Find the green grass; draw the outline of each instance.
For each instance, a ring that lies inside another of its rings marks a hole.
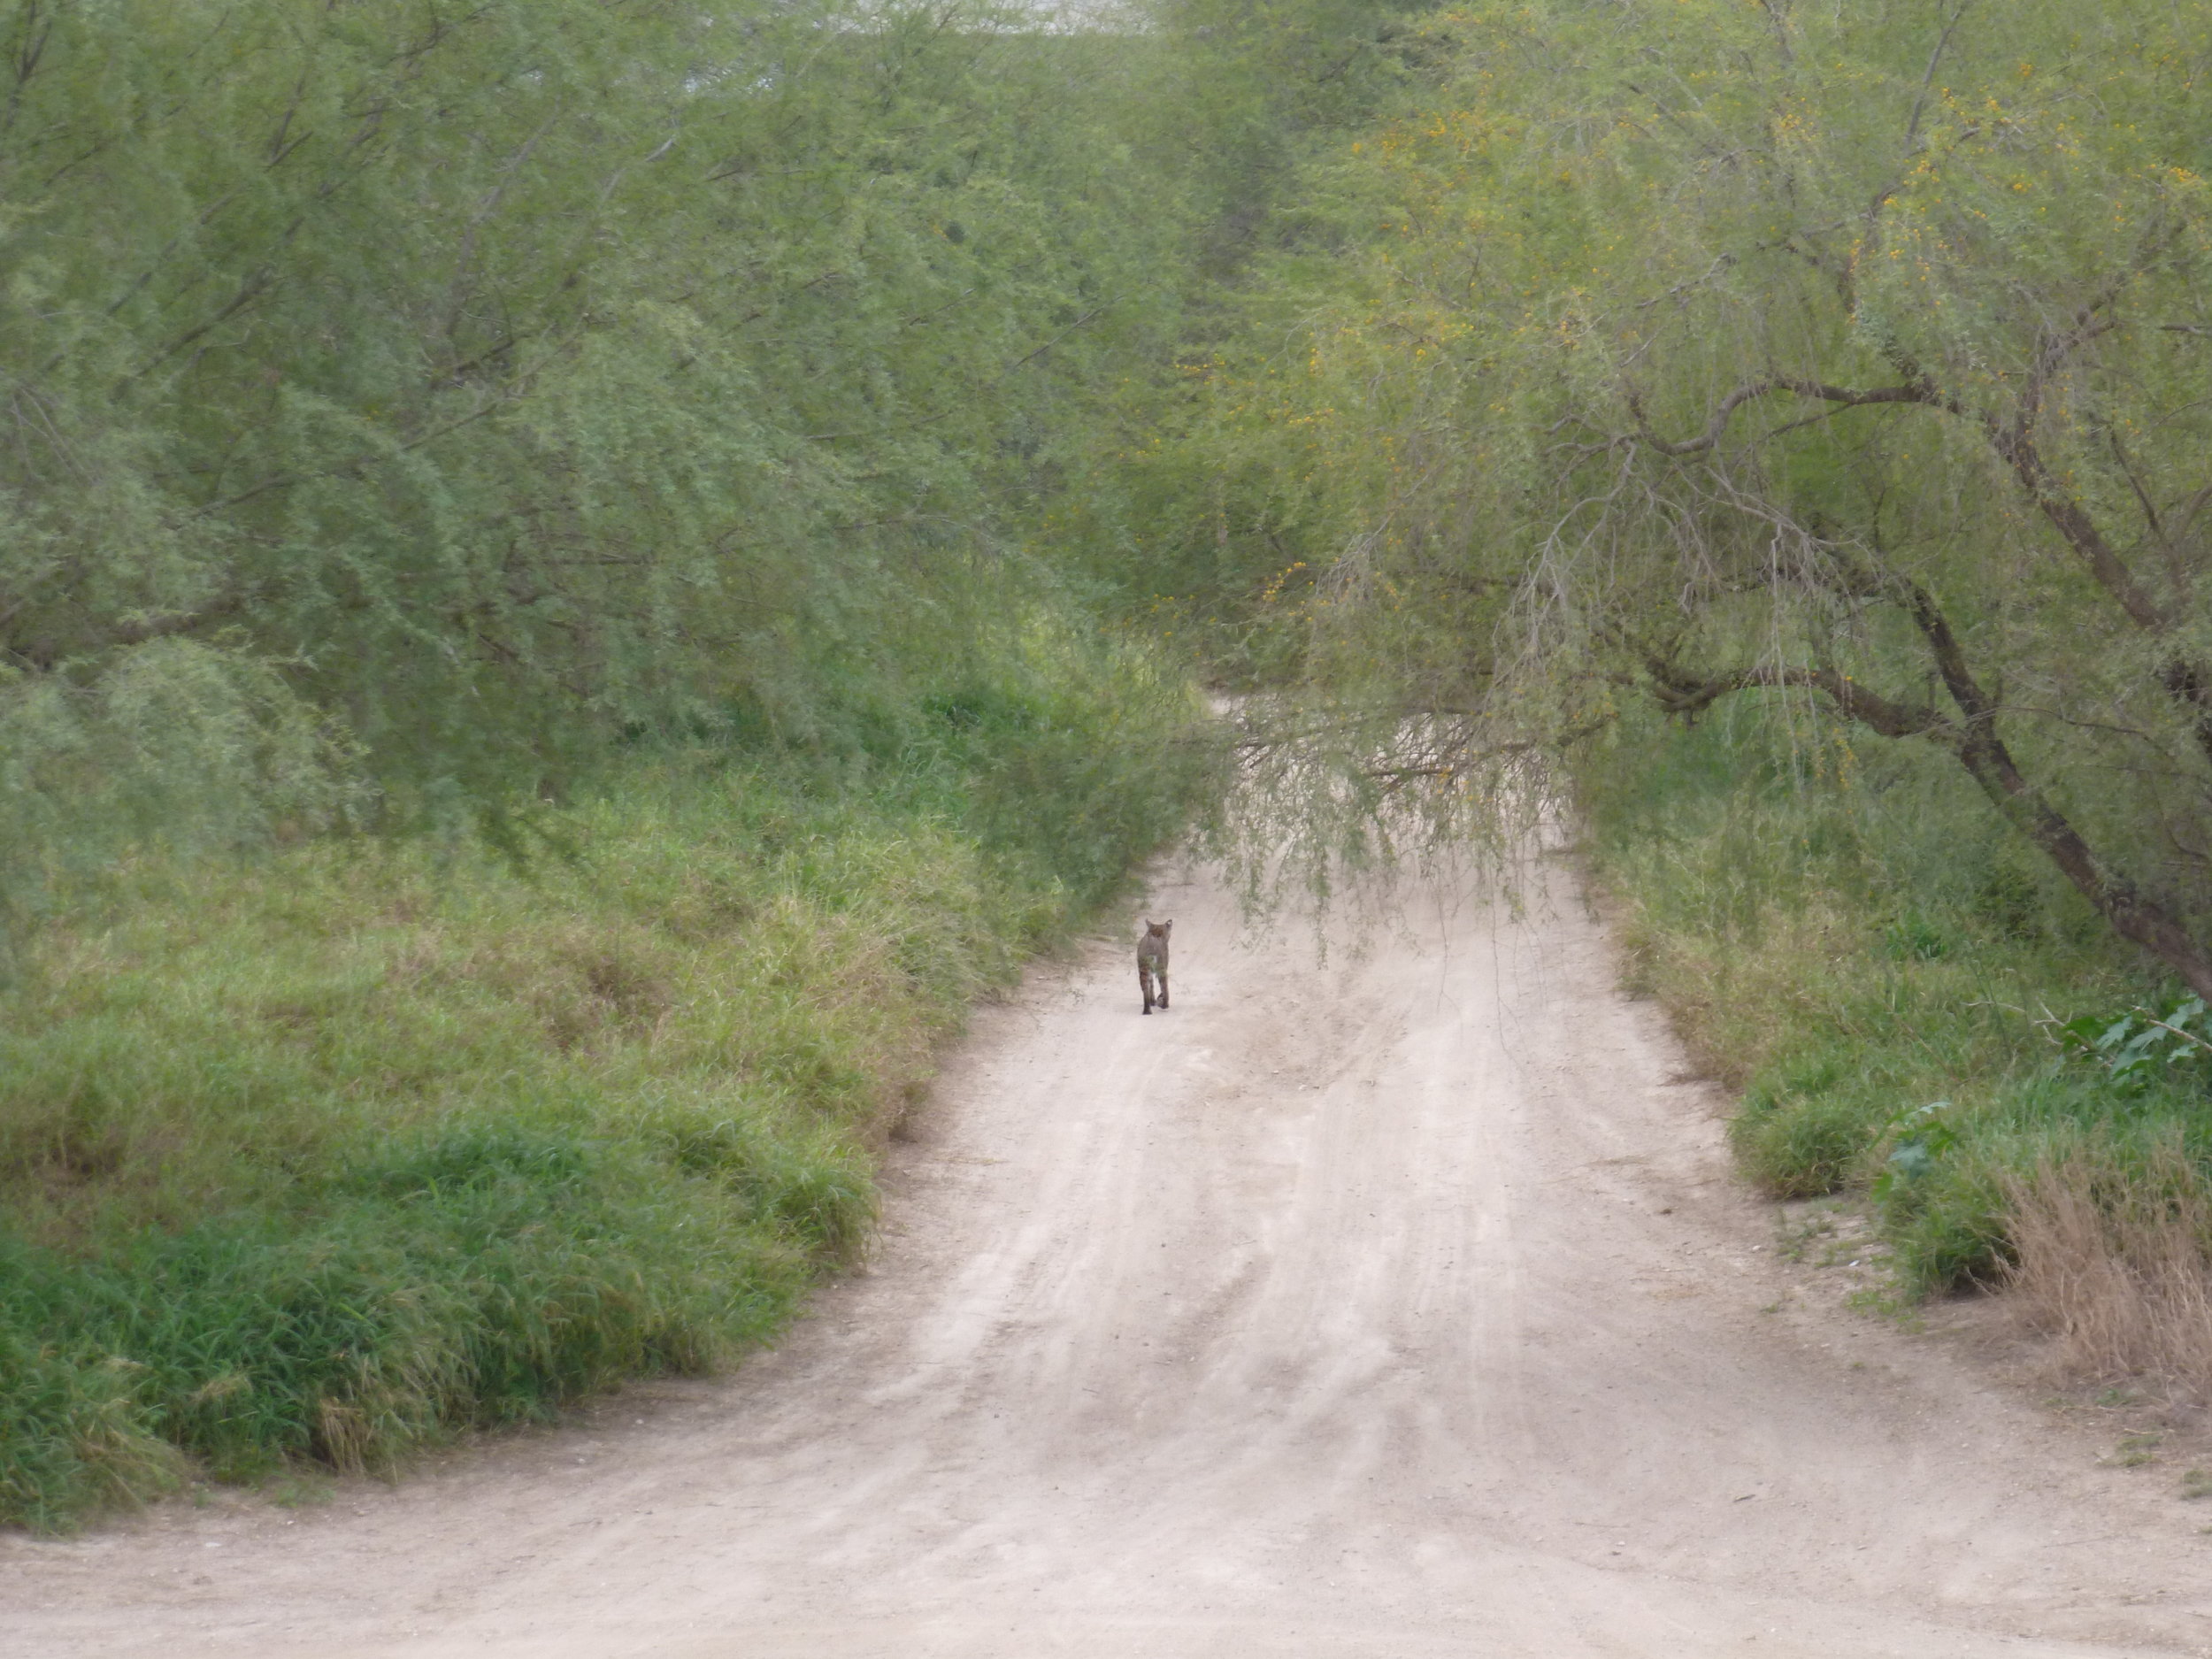
[[[710,1370],[772,1335],[817,1280],[864,1251],[875,1210],[871,1158],[975,999],[1013,978],[1023,956],[1083,918],[1187,815],[1205,777],[1189,705],[1173,687],[1105,684],[915,710],[877,752],[837,761],[702,750],[632,760],[601,796],[540,817],[541,840],[564,849],[519,868],[477,842],[313,843],[225,868],[150,862],[126,869],[32,938],[0,1004],[0,1519],[50,1531],[192,1479],[276,1479],[306,1468],[392,1470],[415,1448],[465,1429],[532,1420],[628,1377]]]
[[[1622,902],[1631,986],[1663,999],[1703,1065],[1742,1094],[1729,1135],[1741,1170],[1778,1197],[1870,1191],[1906,1288],[1920,1293],[2000,1278],[2012,1254],[2007,1184],[2088,1152],[2100,1167],[2143,1168],[2177,1141],[2212,1172],[2212,1109],[2200,1087],[2179,1077],[2131,1094],[2055,1045],[2051,1022],[2157,1000],[2161,981],[1992,811],[1954,764],[1940,755],[1826,731],[1799,735],[1745,709],[1688,728],[1652,724],[1627,729],[1582,768],[1581,790],[1597,872]]]

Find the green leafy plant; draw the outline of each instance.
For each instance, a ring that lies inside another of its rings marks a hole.
[[[1927,1179],[1938,1167],[1939,1161],[1958,1146],[1960,1137],[1953,1123],[1941,1115],[1951,1109],[1951,1102],[1940,1099],[1896,1115],[1887,1126],[1897,1134],[1895,1141],[1871,1187],[1876,1202],[1886,1204],[1901,1200],[1909,1190]]]
[[[2203,1000],[2192,995],[2157,1009],[2139,1005],[2116,1016],[2085,1015],[2057,1025],[2057,1039],[2070,1055],[2102,1070],[2123,1094],[2140,1094],[2155,1082],[2180,1072],[2200,1080],[2212,1074],[2212,1021]]]

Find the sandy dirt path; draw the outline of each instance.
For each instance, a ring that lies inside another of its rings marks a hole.
[[[2212,1542],[2165,1483],[2099,1465],[2090,1440],[1978,1379],[1944,1344],[1848,1316],[1767,1311],[1787,1288],[1770,1215],[1730,1180],[1710,1091],[1689,1079],[1655,1010],[1617,996],[1603,932],[1571,896],[1521,923],[1429,893],[1363,960],[1319,968],[1297,929],[1245,947],[1225,896],[1196,877],[1155,893],[1177,922],[1173,1011],[1141,1018],[1125,950],[1103,948],[983,1015],[893,1161],[886,1233],[871,1271],[832,1289],[780,1349],[722,1381],[634,1389],[567,1427],[477,1447],[394,1489],[351,1481],[321,1509],[177,1506],[77,1541],[0,1540],[0,1654],[33,1655],[726,1656],[750,1659],[1298,1659],[1708,1655],[1971,1656],[2200,1653],[2212,1647]]]

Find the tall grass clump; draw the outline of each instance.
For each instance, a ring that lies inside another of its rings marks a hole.
[[[2212,1103],[2196,1069],[2169,1065],[2127,1080],[2060,1042],[2064,1021],[2159,1005],[2166,989],[1939,756],[1855,740],[1832,726],[1739,705],[1692,726],[1633,720],[1586,757],[1578,779],[1596,870],[1622,902],[1631,984],[1663,1000],[1701,1063],[1742,1094],[1729,1137],[1745,1174],[1776,1196],[1869,1192],[1906,1286],[1924,1293],[1970,1283],[2015,1286],[2032,1317],[2058,1336],[2062,1369],[2087,1377],[2135,1367],[2206,1381],[2208,1346],[2193,1322],[2212,1284],[2212,1228],[2200,1224],[2212,1171]]]
[[[196,1477],[249,1481],[292,1463],[380,1471],[456,1430],[527,1421],[628,1377],[705,1371],[772,1335],[816,1279],[864,1250],[875,1210],[871,1156],[930,1073],[934,1047],[1033,950],[1079,921],[1189,814],[1209,774],[1195,708],[1179,685],[1133,656],[1079,657],[1048,629],[1026,643],[969,652],[956,681],[866,704],[826,698],[812,740],[647,743],[569,805],[518,815],[524,860],[476,839],[311,840],[250,862],[127,861],[28,941],[0,1009],[0,1520],[50,1530]]]
[[[2212,1391],[2212,1183],[2203,1163],[2169,1133],[2131,1159],[2095,1143],[2077,1143],[2006,1178],[2005,1194],[2015,1260],[2008,1281],[2034,1323],[2052,1337],[2056,1363],[2066,1372],[2096,1381],[2150,1374],[2177,1381],[2200,1396]]]

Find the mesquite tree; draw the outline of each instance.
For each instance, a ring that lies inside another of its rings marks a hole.
[[[2202,120],[2212,12],[2139,1],[2097,8],[1901,0],[1861,5],[1555,1],[1463,9],[1431,26],[1448,68],[1404,113],[1317,176],[1299,297],[1263,321],[1293,348],[1220,365],[1213,419],[1250,566],[1279,565],[1261,607],[1293,608],[1315,682],[1367,685],[1379,710],[1428,716],[1406,774],[1431,780],[1586,729],[1633,694],[1693,718],[1724,697],[1756,696],[1947,752],[2110,923],[2201,994],[2212,992],[2212,129]],[[1271,543],[1312,549],[1286,582]]]
[[[979,0],[849,6],[836,0],[11,0],[0,25],[0,909],[72,852],[101,858],[141,836],[228,844],[353,812],[403,826],[496,811],[642,731],[738,726],[804,734],[829,681],[887,676],[901,629],[922,649],[959,652],[961,604],[1012,616],[1022,544],[1058,470],[1088,456],[1097,384],[1165,355],[1192,229],[1181,178],[1130,164],[1154,107],[1126,90],[1147,47],[1141,35],[1082,36]]]

